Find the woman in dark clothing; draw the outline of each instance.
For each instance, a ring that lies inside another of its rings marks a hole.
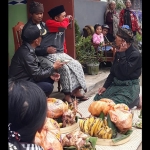
[[[132,45],[133,41],[133,33],[131,29],[130,29],[128,25],[125,25],[121,27],[118,27],[118,33],[117,31],[115,42],[117,47],[114,61],[109,74],[103,86],[104,87],[99,88],[98,92],[94,98],[95,101],[99,100],[102,98],[109,98],[113,100],[116,104],[119,103],[124,103],[130,107],[131,108],[135,106],[138,106],[140,100],[139,97],[140,89],[139,78],[141,74],[142,62],[142,57],[140,52]]]

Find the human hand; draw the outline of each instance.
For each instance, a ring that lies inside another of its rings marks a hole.
[[[73,20],[73,17],[71,15],[67,15],[66,18],[70,19],[68,20]]]
[[[51,79],[57,82],[58,82],[60,78],[60,74],[58,73],[54,73],[50,76],[51,78]]]
[[[54,69],[58,69],[62,67],[65,63],[60,61],[61,60],[56,60],[58,61],[55,61],[53,65]]]
[[[106,91],[106,88],[102,87],[98,89],[98,93],[99,95]]]
[[[51,46],[49,47],[47,47],[47,52],[48,54],[52,54],[56,53],[56,48]]]

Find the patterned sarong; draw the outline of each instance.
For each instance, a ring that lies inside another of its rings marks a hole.
[[[133,101],[139,97],[140,89],[139,79],[131,80],[122,81],[117,79],[118,78],[114,78],[114,82],[107,88],[105,92],[100,95],[98,94],[95,95],[94,100],[96,101],[101,99],[102,98],[108,98],[113,100],[116,104],[121,103],[123,103],[129,106],[129,104],[133,103]]]
[[[86,87],[85,78],[82,66],[81,65],[78,61],[74,59],[65,53],[58,53],[54,54],[49,54],[48,56],[44,57],[40,56],[38,57],[41,63],[41,64],[44,68],[48,65],[52,66],[53,64],[56,60],[60,60],[71,59],[71,61],[63,66],[62,68],[58,69],[58,73],[60,73],[60,82],[62,87],[62,91],[67,93],[70,92],[71,92],[78,87],[81,87],[86,93],[87,88]]]

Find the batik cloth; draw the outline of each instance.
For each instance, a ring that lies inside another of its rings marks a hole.
[[[58,69],[58,73],[60,74],[60,81],[62,88],[62,92],[66,93],[70,93],[74,90],[79,87],[83,88],[83,89],[86,93],[87,88],[86,87],[85,78],[82,66],[79,62],[68,55],[64,53],[56,53],[54,54],[48,54],[48,56],[42,57],[40,56],[38,57],[40,60],[42,67],[46,68],[46,65],[50,65],[52,66],[55,61],[58,60],[70,60],[69,62],[64,65],[63,66],[62,68]]]

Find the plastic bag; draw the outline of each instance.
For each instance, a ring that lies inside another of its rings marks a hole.
[[[110,110],[109,113],[111,121],[115,123],[116,127],[119,129],[120,133],[125,133],[130,129],[132,128],[132,122],[133,118],[132,114],[129,110],[119,109],[113,109],[115,110]]]
[[[47,118],[43,127],[40,133],[38,132],[36,133],[35,138],[35,144],[40,145],[45,150],[53,149],[54,150],[63,150],[62,144],[61,144],[62,142],[60,130],[59,124],[54,120],[50,118]]]
[[[53,98],[48,98],[47,101],[48,109],[47,113],[47,117],[52,118],[58,118],[63,115],[64,112],[68,110],[68,106],[66,102],[65,104],[62,100]]]

